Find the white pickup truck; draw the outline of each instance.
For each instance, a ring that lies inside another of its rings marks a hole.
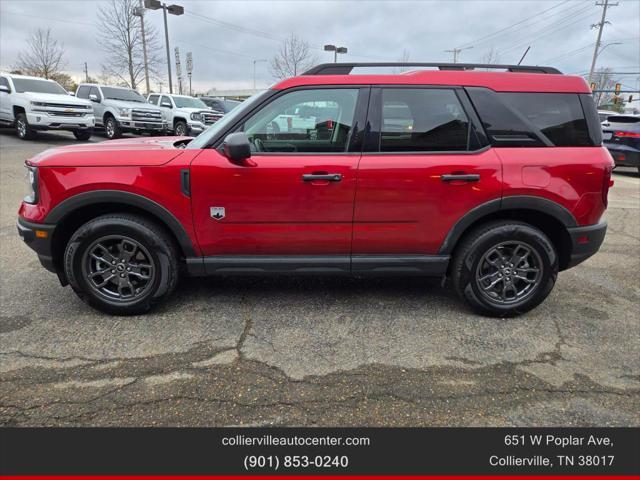
[[[199,99],[185,95],[165,94],[151,94],[147,97],[150,104],[160,106],[167,119],[168,130],[172,131],[175,135],[180,136],[190,135],[195,136],[203,131],[222,117],[223,113],[215,111],[210,108],[203,102]]]
[[[95,121],[92,105],[89,101],[76,98],[68,94],[66,90],[55,81],[36,77],[1,73],[0,78],[0,124],[15,126],[18,138],[25,140],[33,138],[37,131],[54,129],[72,131],[77,140],[88,140],[91,136]]]

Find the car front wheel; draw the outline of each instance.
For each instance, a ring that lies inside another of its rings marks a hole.
[[[113,117],[109,116],[105,122],[105,131],[107,138],[111,139],[115,139],[120,138],[122,134],[119,126],[117,122]]]
[[[172,292],[176,285],[178,277],[178,263],[176,250],[170,237],[159,225],[141,216],[123,213],[104,215],[96,218],[81,226],[72,236],[67,245],[64,256],[64,269],[70,284],[78,296],[86,303],[97,309],[110,314],[123,315],[141,314],[150,310]]]
[[[90,139],[92,134],[92,130],[91,129],[87,129],[85,130],[75,130],[74,129],[73,134],[77,140],[82,141],[86,141]]]
[[[187,124],[183,121],[177,121],[174,127],[174,132],[176,136],[186,136],[188,131]]]
[[[29,125],[27,117],[24,113],[20,113],[16,116],[15,123],[16,133],[18,137],[23,140],[29,140],[35,137],[36,133]]]
[[[467,302],[474,311],[485,315],[503,317],[519,315],[536,307],[549,295],[556,281],[558,270],[558,255],[552,243],[544,233],[531,225],[514,221],[499,221],[486,224],[476,229],[466,236],[456,251],[453,261],[451,275],[455,290],[459,297]]]

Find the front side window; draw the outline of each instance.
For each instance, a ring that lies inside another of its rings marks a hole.
[[[0,86],[4,86],[10,89],[10,87],[8,81],[5,77],[0,77]]]
[[[471,132],[470,123],[454,91],[447,89],[407,88],[387,88],[382,90],[382,119],[380,145],[380,152],[456,151],[469,150]]]
[[[162,96],[160,99],[160,106],[171,108],[173,107],[171,100],[168,96]]]
[[[358,93],[358,89],[310,89],[290,92],[274,100],[245,122],[244,129],[256,152],[313,153],[347,152]]]
[[[87,99],[89,98],[89,94],[90,88],[89,86],[80,86],[77,91],[76,96],[78,98]]]
[[[153,95],[150,95],[148,101],[152,104],[157,105],[158,100],[159,96],[160,95],[155,94],[151,94]]]

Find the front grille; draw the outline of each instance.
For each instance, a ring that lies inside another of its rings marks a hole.
[[[132,120],[138,122],[162,122],[162,116],[160,111],[155,110],[151,110],[133,109],[132,112]]]
[[[222,114],[220,114],[212,112],[202,112],[201,114],[203,119],[203,123],[206,125],[210,125],[218,121],[222,116]]]
[[[74,112],[54,111],[47,111],[48,114],[53,116],[72,117],[82,117],[86,115],[86,113],[84,112]]]
[[[55,103],[41,102],[37,102],[36,106],[40,107],[51,108],[62,108],[67,109],[84,110],[88,110],[92,109],[92,105],[79,105],[67,104]]]

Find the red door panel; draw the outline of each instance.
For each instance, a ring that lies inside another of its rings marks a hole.
[[[448,232],[463,215],[482,203],[501,197],[502,179],[500,159],[491,148],[482,152],[469,154],[364,154],[360,162],[354,217],[353,254],[436,254]],[[479,174],[478,182],[443,181],[441,176],[450,174]]]
[[[206,149],[196,157],[191,166],[191,187],[194,222],[200,246],[204,255],[297,255],[350,254],[357,163],[361,154],[315,155],[258,155],[253,155],[252,160],[257,166],[239,166],[231,163],[215,149]],[[314,173],[339,174],[343,178],[339,181],[303,181],[302,175]],[[210,207],[224,207],[226,216],[219,220],[211,218]]]

